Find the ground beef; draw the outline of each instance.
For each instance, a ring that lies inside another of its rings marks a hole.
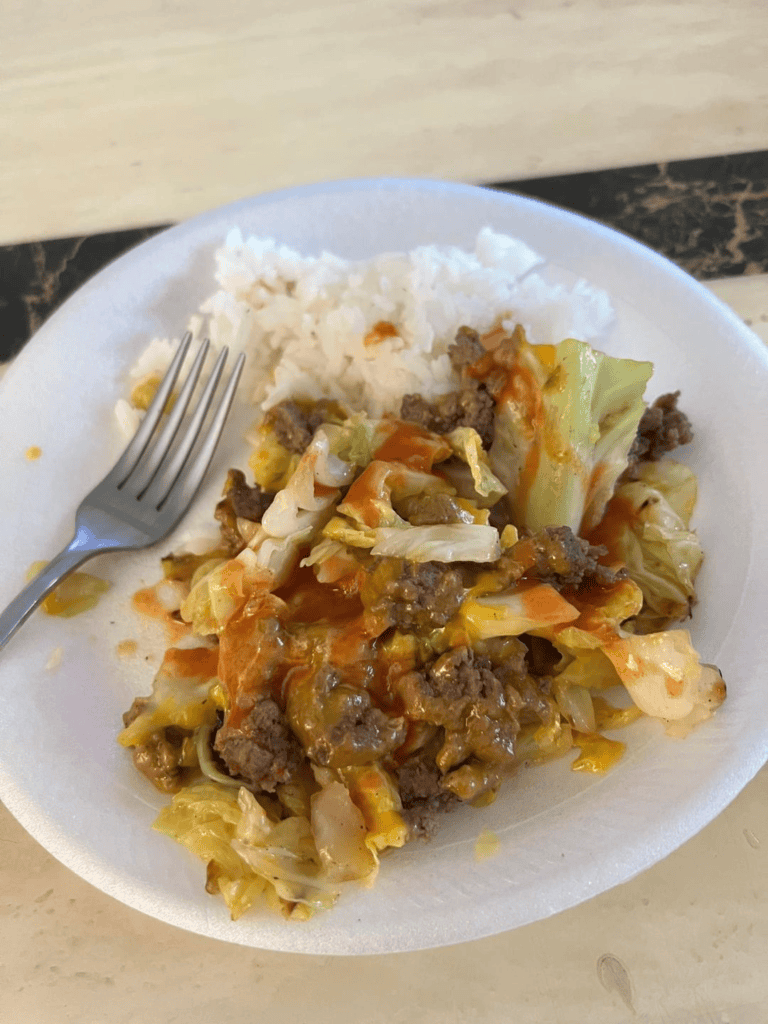
[[[432,561],[421,563],[404,562],[401,573],[385,586],[379,610],[384,611],[388,616],[392,625],[406,632],[424,632],[443,626],[456,614],[463,598],[464,588],[460,573],[446,563]]]
[[[450,807],[454,799],[471,800],[496,788],[515,763],[515,742],[521,723],[550,724],[555,713],[555,705],[549,693],[552,681],[548,678],[534,678],[527,674],[526,647],[518,641],[512,645],[507,637],[507,658],[499,663],[466,647],[454,649],[438,657],[430,666],[406,674],[396,683],[396,693],[409,717],[435,728],[425,747],[394,769],[407,819],[414,834],[423,835],[431,831],[435,814]],[[500,645],[488,651],[494,659],[505,654]]]
[[[368,763],[378,760],[400,744],[405,739],[405,726],[400,720],[395,720],[373,705],[367,691],[359,690],[348,695],[347,708],[328,732],[327,756],[317,761],[328,764],[337,759],[345,764]]]
[[[519,719],[521,724],[540,723],[546,725],[550,724],[557,712],[555,704],[551,697],[552,680],[549,676],[536,677],[532,675],[526,675],[516,681],[515,687],[521,704],[518,710]]]
[[[273,493],[263,491],[258,485],[249,486],[243,473],[236,469],[229,469],[225,485],[223,499],[217,504],[214,515],[219,522],[222,539],[227,549],[234,554],[238,553],[246,544],[238,528],[237,519],[241,518],[256,523],[260,522],[263,515],[274,499]]]
[[[189,771],[183,764],[184,741],[190,734],[173,727],[168,727],[152,734],[146,743],[133,748],[132,755],[135,766],[159,791],[166,793],[175,793],[188,781]],[[149,699],[145,697],[135,699],[130,709],[122,715],[124,724],[127,728],[137,719],[147,706]]]
[[[269,697],[258,701],[239,727],[231,728],[225,725],[218,730],[213,748],[220,756],[230,774],[243,780],[255,790],[274,791],[277,785],[288,781],[303,762],[304,758],[300,744],[290,729],[285,716],[276,702]]]
[[[336,403],[325,399],[314,402],[298,403],[294,400],[288,399],[271,408],[266,414],[265,421],[271,425],[283,447],[294,453],[302,454],[311,442],[315,432],[322,423],[339,420],[341,411]]]
[[[476,362],[486,354],[486,350],[480,340],[478,332],[466,326],[461,326],[458,331],[454,343],[448,348],[448,353],[452,366],[457,373],[462,374],[470,366]]]
[[[303,453],[312,440],[313,432],[310,428],[309,418],[303,409],[293,400],[285,400],[269,410],[266,416],[266,422],[271,425],[276,434],[281,445],[290,451],[299,454]]]
[[[676,408],[680,391],[661,395],[644,413],[639,424],[637,434],[629,454],[630,465],[643,461],[654,461],[679,446],[689,443],[694,438],[690,422],[685,414]]]
[[[474,519],[470,513],[461,507],[453,497],[444,493],[429,494],[423,493],[402,499],[396,503],[396,511],[414,526],[465,523],[473,523]]]
[[[291,690],[288,700],[288,718],[296,734],[300,737],[309,758],[320,766],[333,768],[369,764],[380,760],[400,746],[405,738],[407,729],[403,719],[390,716],[373,705],[370,693],[362,687],[345,684],[330,665],[322,665],[310,680]]]
[[[153,734],[146,744],[135,747],[132,752],[133,760],[137,769],[149,779],[159,791],[173,794],[183,787],[189,773],[182,765],[182,748],[184,736],[178,730],[166,729]]]
[[[473,382],[466,384],[456,391],[437,397],[433,402],[418,394],[405,395],[401,403],[400,418],[415,423],[437,434],[446,434],[459,427],[470,427],[476,430],[486,448],[490,447],[493,440],[494,426],[494,401],[483,385],[478,385]]]
[[[536,561],[529,573],[537,578],[558,588],[567,587],[579,587],[586,577],[601,585],[608,585],[625,575],[624,570],[613,570],[600,564],[598,558],[608,553],[605,547],[591,545],[585,540],[575,535],[569,527],[546,527],[533,537]]]
[[[516,689],[505,685],[493,669],[489,659],[479,655],[466,646],[442,654],[427,670],[407,672],[397,683],[396,690],[409,718],[441,727],[444,731],[443,743],[435,758],[436,765],[444,774],[472,759],[488,764],[505,765],[513,761],[515,738],[519,730],[517,713],[522,703]]]
[[[505,685],[509,683],[514,685],[517,677],[525,674],[527,670],[527,647],[518,637],[501,636],[479,641],[476,647],[477,653],[489,659],[494,672],[502,681]]]
[[[417,712],[416,717],[424,718],[433,724],[453,729],[461,728],[469,712],[490,713],[504,705],[504,692],[501,682],[494,673],[489,658],[475,654],[469,647],[460,647],[441,655],[425,673],[414,672],[405,677],[400,689],[409,709]]]
[[[413,837],[430,838],[436,830],[438,816],[459,805],[458,798],[443,786],[443,777],[434,760],[439,745],[436,749],[427,748],[410,757],[393,772],[402,802],[402,815]]]

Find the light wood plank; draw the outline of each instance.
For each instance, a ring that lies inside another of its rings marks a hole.
[[[269,0],[215,4],[198,0],[73,0],[64,10],[56,0],[6,0],[0,44],[0,242],[62,235],[175,220],[245,195],[301,182],[358,175],[413,175],[485,181],[768,147],[767,5],[764,0],[731,0],[726,13],[720,0],[638,3],[632,0],[297,0],[290,4]]]

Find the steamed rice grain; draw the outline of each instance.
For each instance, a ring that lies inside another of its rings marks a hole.
[[[535,271],[544,261],[525,243],[485,228],[479,233],[472,253],[453,247],[422,246],[407,253],[387,253],[365,261],[348,261],[324,252],[320,257],[306,257],[268,238],[244,237],[234,228],[215,255],[218,290],[207,299],[188,325],[195,338],[210,337],[214,353],[225,345],[248,354],[248,375],[254,404],[263,411],[289,397],[330,398],[375,417],[398,410],[402,395],[415,392],[431,398],[452,390],[456,382],[447,352],[459,327],[466,324],[483,334],[499,324],[510,330],[521,322],[533,343],[556,344],[570,335],[592,343],[604,335],[613,318],[608,295],[581,280],[571,287],[551,283]],[[166,370],[177,342],[170,339],[154,339],[131,370],[132,382]],[[124,433],[133,433],[139,414],[123,401],[115,411]],[[367,336],[382,322],[395,330],[391,337]]]

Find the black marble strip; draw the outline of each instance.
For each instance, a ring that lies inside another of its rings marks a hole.
[[[630,235],[668,257],[699,280],[768,272],[768,150],[750,153],[637,166],[504,183],[494,187],[531,196],[592,217]]]
[[[601,220],[663,253],[699,279],[768,272],[768,151],[748,153],[499,183],[490,187],[532,196]],[[161,225],[80,237],[0,246],[0,361],[11,359],[47,317],[81,284],[110,261],[165,227]]]
[[[55,309],[87,280],[109,263],[127,251],[168,226],[161,226],[110,232],[89,236],[14,244],[0,247],[0,362],[12,358]]]

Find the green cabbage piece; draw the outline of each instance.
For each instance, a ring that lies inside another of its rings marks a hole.
[[[554,348],[554,361],[551,347],[522,344],[497,408],[494,442],[489,452],[492,470],[509,490],[507,501],[515,525],[536,532],[548,526],[567,526],[579,534],[599,523],[616,482],[627,465],[627,457],[645,407],[642,396],[653,368],[651,363],[610,357],[577,340],[567,339]]]
[[[483,506],[492,507],[507,493],[507,489],[493,473],[486,453],[482,446],[482,439],[476,430],[470,427],[460,427],[445,436],[455,454],[466,463],[470,470],[472,477],[474,492],[471,497],[479,497]]]
[[[478,524],[459,523],[455,524],[424,526],[409,526],[403,529],[382,527],[373,531],[376,539],[371,551],[374,556],[401,557],[413,562],[440,561],[444,562],[467,561],[482,563],[495,562],[501,554],[498,530],[491,526]]]
[[[612,538],[612,553],[624,562],[631,577],[643,591],[644,606],[638,620],[644,631],[687,617],[695,600],[695,580],[703,559],[703,552],[697,535],[688,528],[696,496],[696,477],[689,468],[673,462],[660,462],[641,467],[641,479],[620,485],[615,500],[631,513],[623,517]]]

